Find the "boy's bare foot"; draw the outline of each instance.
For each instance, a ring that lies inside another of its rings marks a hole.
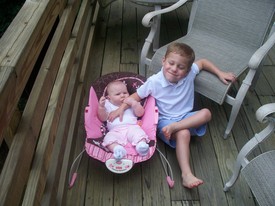
[[[172,137],[171,136],[175,131],[175,123],[171,123],[173,124],[170,124],[162,128],[162,131],[166,139],[168,140]]]
[[[186,175],[182,175],[182,182],[183,186],[188,188],[191,189],[197,187],[202,184],[203,184],[203,180],[199,179],[192,174],[188,174]]]

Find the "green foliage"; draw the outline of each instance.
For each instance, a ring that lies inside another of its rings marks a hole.
[[[22,6],[24,4],[25,0],[0,0],[0,37],[2,37],[2,36],[14,18]]]

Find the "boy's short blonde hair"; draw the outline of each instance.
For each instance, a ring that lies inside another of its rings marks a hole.
[[[185,57],[187,59],[189,68],[191,68],[191,67],[195,60],[195,53],[193,49],[188,45],[183,43],[178,42],[174,42],[170,44],[169,44],[167,48],[166,55],[165,53],[165,58],[171,53],[175,53],[180,55],[181,56]]]

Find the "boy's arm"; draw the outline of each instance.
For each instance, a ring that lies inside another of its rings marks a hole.
[[[119,117],[120,121],[124,120],[123,119],[123,114],[126,109],[129,108],[129,105],[125,103],[124,103],[116,110],[111,112],[108,117],[108,120],[112,122],[115,118]],[[132,94],[129,98],[133,98],[135,100],[139,102],[141,101],[140,97],[136,94],[138,93],[136,93]]]
[[[225,84],[229,84],[230,82],[234,82],[236,79],[236,75],[231,72],[225,72],[221,70],[215,65],[210,61],[206,59],[200,59],[195,62],[198,66],[201,71],[203,69],[216,75],[217,75],[220,80]]]
[[[139,117],[143,116],[145,110],[143,106],[139,103],[141,102],[139,102],[134,99],[130,97],[129,97],[125,99],[124,102],[125,103],[129,105],[132,109],[134,113],[137,117]]]

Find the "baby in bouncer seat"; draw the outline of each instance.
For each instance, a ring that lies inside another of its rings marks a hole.
[[[104,138],[102,145],[108,148],[112,152],[114,157],[116,161],[120,161],[128,153],[124,147],[129,141],[135,148],[137,153],[141,156],[146,156],[149,150],[148,142],[150,141],[148,137],[142,128],[138,124],[138,117],[141,117],[144,113],[144,108],[140,103],[133,99],[129,98],[129,93],[125,84],[121,81],[116,80],[109,83],[106,90],[107,96],[102,96],[99,101],[98,112],[98,118],[102,121],[107,121],[107,127],[109,131]],[[123,103],[127,103],[130,107],[124,113],[122,121],[118,118],[114,119],[108,119],[109,113],[117,109]]]

